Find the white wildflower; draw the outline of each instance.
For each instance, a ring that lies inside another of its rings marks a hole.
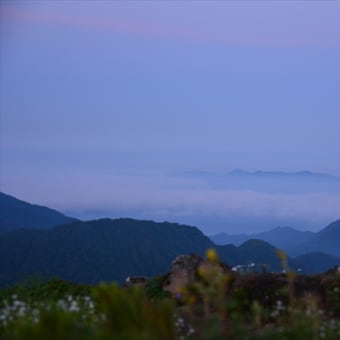
[[[17,313],[18,315],[18,316],[22,317],[25,316],[26,312],[26,307],[24,306],[20,306],[20,307]]]
[[[76,301],[72,301],[71,306],[70,304],[69,310],[73,312],[78,312],[80,310],[78,305]]]

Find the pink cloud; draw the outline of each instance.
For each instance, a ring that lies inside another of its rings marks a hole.
[[[340,47],[340,41],[337,40],[316,38],[311,35],[306,36],[287,34],[280,32],[261,32],[261,30],[239,29],[245,26],[240,23],[237,27],[226,26],[223,30],[206,27],[191,25],[186,27],[175,24],[171,25],[159,22],[154,22],[125,20],[101,16],[77,15],[54,11],[11,8],[2,8],[2,15],[3,19],[16,22],[24,22],[47,25],[56,25],[68,28],[77,28],[117,34],[126,34],[150,38],[154,38],[176,40],[185,42],[204,43],[210,43],[219,45],[249,47],[318,47],[329,48]]]

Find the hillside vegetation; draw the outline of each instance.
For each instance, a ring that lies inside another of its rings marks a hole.
[[[0,339],[25,340],[64,339],[132,339],[136,340],[219,339],[294,339],[298,340],[321,339],[333,340],[340,337],[340,272],[338,267],[322,275],[310,277],[294,275],[289,269],[285,256],[280,254],[282,264],[287,270],[287,274],[256,273],[244,275],[231,271],[229,267],[220,262],[215,251],[209,249],[205,260],[186,255],[187,263],[179,269],[178,264],[183,257],[172,262],[170,273],[150,279],[144,283],[127,287],[120,287],[115,284],[94,286],[75,285],[56,279],[43,282],[35,281],[26,286],[16,285],[0,291]],[[168,291],[169,281],[175,280],[177,267],[177,276],[184,272],[193,274],[189,281]]]
[[[202,256],[208,248],[215,248],[222,260],[232,266],[253,264],[254,268],[259,271],[281,271],[282,269],[275,247],[261,240],[249,240],[238,247],[232,245],[222,246],[216,246],[198,228],[170,223],[158,223],[151,221],[142,221],[130,219],[101,219],[87,222],[77,221],[66,225],[47,230],[29,230],[23,229],[10,232],[0,235],[0,285],[4,286],[23,281],[29,277],[35,276],[43,278],[56,277],[77,283],[96,284],[100,282],[122,282],[128,275],[139,275],[149,277],[161,274],[165,272],[170,261],[177,256],[184,253],[193,253]],[[326,258],[314,268],[307,257],[305,266],[304,257],[298,260],[288,259],[290,267],[296,270],[300,268],[303,272],[310,273],[320,270],[326,270],[337,261],[333,256],[328,263]]]
[[[83,222],[72,219],[46,207],[38,207],[1,193],[0,200],[2,205],[1,218],[3,229],[14,229],[0,234],[0,286],[5,286],[24,281],[31,277],[49,278],[56,277],[76,283],[87,284],[96,284],[100,282],[123,282],[128,275],[138,275],[150,277],[164,273],[170,260],[181,254],[192,253],[202,256],[208,247],[216,249],[222,261],[243,271],[255,271],[280,272],[282,268],[276,247],[262,240],[250,239],[238,246],[230,245],[218,246],[195,227],[166,222],[162,223],[129,219],[103,219]],[[293,270],[307,274],[325,271],[340,262],[338,254],[340,239],[340,221],[335,221],[302,245],[297,258],[288,258],[288,263]],[[270,235],[290,235],[292,231],[286,228],[276,228]],[[53,228],[53,223],[66,222],[68,223]],[[323,247],[321,251],[314,247],[318,245]],[[37,228],[45,222],[45,227]]]

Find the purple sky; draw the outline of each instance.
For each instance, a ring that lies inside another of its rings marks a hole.
[[[340,2],[326,1],[275,2],[271,1],[214,2],[72,1],[29,1],[1,1],[1,148],[0,183],[2,191],[32,202],[46,205],[80,216],[86,211],[102,211],[115,216],[132,214],[136,217],[167,219],[175,221],[199,221],[198,216],[203,216],[200,227],[207,232],[220,231],[224,218],[261,217],[275,216],[277,223],[289,223],[289,217],[316,228],[340,216],[340,192],[304,193],[297,194],[265,193],[255,191],[215,190],[195,180],[173,177],[176,172],[205,170],[224,173],[233,169],[298,171],[307,170],[340,176]],[[208,216],[217,216],[221,222],[217,228]],[[226,222],[225,231],[236,231]]]

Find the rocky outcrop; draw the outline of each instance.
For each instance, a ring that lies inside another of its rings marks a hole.
[[[194,254],[181,255],[175,258],[172,263],[168,273],[148,281],[145,277],[135,277],[131,276],[126,279],[124,286],[147,286],[153,282],[157,282],[157,292],[161,291],[170,293],[175,298],[181,300],[183,291],[197,284],[207,287],[217,280],[222,277],[226,279],[222,289],[225,291],[225,296],[237,298],[243,297],[244,309],[251,308],[251,301],[260,301],[266,307],[271,308],[278,303],[285,305],[289,304],[291,299],[299,299],[310,296],[316,297],[323,308],[331,313],[335,317],[340,317],[340,266],[336,266],[327,272],[311,276],[303,275],[298,275],[291,273],[261,273],[257,272],[247,273],[240,273],[233,271],[231,267],[219,261],[214,252],[210,253],[208,250],[206,259]]]
[[[184,288],[196,282],[199,278],[199,270],[208,268],[212,265],[211,261],[194,254],[189,254],[185,255],[180,255],[172,262],[171,267],[164,284],[163,289],[169,292],[173,295],[175,295],[182,291]],[[232,269],[228,265],[218,262],[218,266],[220,267],[221,271],[227,273]]]

